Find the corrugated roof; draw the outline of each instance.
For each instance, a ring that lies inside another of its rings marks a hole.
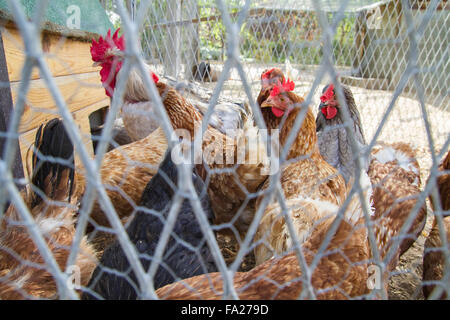
[[[371,0],[350,0],[346,1],[332,0],[322,0],[321,3],[321,10],[328,12],[335,12],[339,11],[340,7],[346,3],[344,10],[346,12],[357,12],[366,9],[373,8],[392,1],[392,0],[377,1]],[[253,8],[262,8],[272,10],[281,10],[304,11],[316,11],[315,7],[314,2],[318,2],[313,0],[261,0],[257,1]]]

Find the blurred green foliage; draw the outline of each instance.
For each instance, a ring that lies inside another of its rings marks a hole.
[[[242,59],[249,62],[274,63],[284,63],[287,57],[292,63],[301,64],[320,64],[323,53],[323,48],[321,30],[315,13],[304,11],[266,11],[248,17],[241,29],[240,36],[240,51]],[[222,21],[222,17],[215,0],[197,0],[198,17],[202,20],[198,25],[200,60],[224,60],[226,56],[226,48],[227,36],[225,27]],[[144,54],[148,57],[160,59],[164,51],[164,40],[167,36],[165,28],[154,28],[160,23],[166,23],[166,1],[157,0],[152,2],[147,19],[142,39]],[[332,42],[334,64],[344,66],[351,66],[354,53],[354,38],[355,16],[349,14],[339,22]],[[243,5],[241,0],[227,0],[226,4],[233,20],[237,19],[237,14]],[[333,19],[333,14],[329,13],[328,18],[331,23]]]
[[[284,63],[287,56],[292,63],[305,64],[320,64],[323,54],[320,29],[315,12],[274,11],[259,15],[250,16],[244,24],[240,33],[240,50],[242,59],[249,62],[274,63]],[[201,59],[208,60],[224,60],[226,37],[225,28],[221,19],[215,20],[221,14],[215,7],[213,0],[202,0],[199,9],[200,17],[209,17],[213,20],[200,23],[199,30]],[[333,57],[336,65],[351,66],[354,47],[354,36],[355,16],[347,15],[338,25],[333,41]],[[328,19],[332,21],[333,15],[329,14]],[[238,12],[237,8],[232,13]]]

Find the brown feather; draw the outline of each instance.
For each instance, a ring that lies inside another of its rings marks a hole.
[[[318,299],[344,299],[363,295],[368,293],[367,282],[368,275],[367,270],[367,262],[369,258],[369,249],[367,241],[367,230],[360,225],[355,227],[343,220],[327,248],[327,254],[322,256],[317,267],[312,274],[312,285]],[[234,277],[234,285],[240,299],[297,299],[302,291],[301,272],[296,255],[292,253],[281,258],[269,260],[247,272],[237,272]],[[221,273],[210,273],[212,274],[198,276],[188,279],[160,288],[156,292],[160,299],[220,299],[223,292]],[[328,219],[317,224],[311,236],[304,244],[304,251],[307,264],[311,264],[313,258],[324,239],[333,219]],[[341,251],[330,252],[337,249]]]
[[[55,280],[49,271],[36,245],[30,236],[28,231],[14,205],[10,205],[0,222],[0,299],[51,298],[57,298],[57,289]],[[60,269],[64,270],[70,253],[70,248],[75,235],[76,197],[71,198],[73,175],[73,167],[52,163],[48,160],[42,171],[40,166],[33,166],[33,182],[40,186],[45,193],[45,198],[53,201],[42,200],[35,204],[33,194],[29,186],[24,200],[29,209],[37,227],[41,233]],[[36,147],[41,154],[45,154],[45,150],[55,152],[53,156],[59,158],[63,156],[67,159],[71,158],[73,163],[73,147],[67,139],[69,145],[61,145],[57,143],[52,150],[52,144],[56,141],[61,141],[68,138],[65,132],[53,131],[54,136],[48,135],[56,121],[59,130],[63,130],[60,120],[52,120],[52,126],[44,128],[44,140],[40,135],[41,127],[37,134]],[[86,286],[97,263],[95,250],[85,237],[81,240],[79,252],[75,260],[75,266],[79,268],[80,274],[80,284]]]
[[[435,217],[434,220],[432,229],[425,242],[425,247],[423,261],[423,281],[440,281],[444,274],[445,264],[443,250],[450,251],[450,216],[446,216],[443,220],[447,241],[447,248],[443,248],[439,228]],[[438,175],[437,184],[442,210],[446,211],[450,210],[450,173]],[[439,171],[450,170],[450,151],[449,151],[439,167]],[[423,291],[425,298],[429,298],[436,285],[423,285]],[[440,298],[445,300],[447,296],[444,291]],[[433,210],[436,210],[433,204],[432,204]],[[429,202],[432,202],[431,197]]]
[[[373,201],[375,210],[375,214],[373,218],[375,222],[375,234],[377,238],[382,257],[386,254],[392,244],[392,238],[397,236],[404,223],[417,203],[420,192],[420,175],[419,166],[412,148],[408,145],[404,143],[397,143],[395,144],[381,144],[372,150],[372,154],[373,158],[369,166],[368,174],[371,180],[373,188]],[[401,255],[408,250],[422,232],[426,221],[426,205],[424,204],[420,209],[414,219],[412,225],[403,239],[396,255],[389,263],[389,269],[392,271],[396,266]],[[408,157],[408,164],[404,163],[399,163],[398,159],[383,159],[388,161],[380,161],[376,158],[378,153],[386,149],[390,150],[399,151]]]
[[[0,299],[19,299],[30,298],[26,295],[36,298],[57,298],[57,287],[52,274],[47,270],[46,265],[37,247],[28,234],[28,229],[22,225],[15,208],[11,206],[5,214],[0,232],[0,277],[4,277],[0,282]],[[44,238],[60,269],[64,270],[70,253],[70,249],[75,233],[75,208],[55,205],[49,205],[44,202],[32,209],[31,213],[44,236]],[[86,286],[97,263],[96,253],[91,245],[83,237],[75,264],[79,268],[81,285]],[[34,267],[29,263],[41,265],[43,267]],[[49,229],[49,225],[54,227]]]

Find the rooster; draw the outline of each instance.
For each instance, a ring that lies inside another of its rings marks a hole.
[[[138,90],[142,87],[142,80],[137,71],[133,68],[126,84],[126,88],[123,99],[124,103],[120,111],[125,128],[132,141],[136,141],[144,138],[159,127],[159,120],[155,113],[154,107],[148,98],[145,90]],[[123,51],[125,48],[125,43],[124,38],[118,36],[119,30],[118,28],[111,38],[111,31],[110,29],[104,39],[101,35],[98,40],[93,39],[91,49],[91,55],[94,62],[93,66],[101,66],[100,74],[106,95],[112,98],[116,84],[117,74],[123,63],[120,58],[123,57]],[[151,73],[152,77],[155,82],[159,80],[157,74]]]
[[[346,299],[363,296],[369,293],[368,284],[368,265],[370,257],[370,252],[366,229],[363,222],[362,210],[359,198],[355,193],[349,204],[347,212],[355,212],[361,215],[345,214],[315,269],[311,271],[311,282],[316,299]],[[290,253],[282,257],[268,260],[247,272],[239,272],[234,275],[234,287],[239,298],[244,300],[251,299],[297,299],[302,291],[303,285],[302,273],[295,253]],[[202,299],[220,299],[223,294],[222,277],[220,273],[210,273],[212,274],[198,276],[165,286],[156,292],[160,299],[177,299],[181,300]],[[327,234],[336,216],[336,206],[332,205],[317,207],[325,218],[317,223],[308,234],[302,246],[307,266],[311,264]],[[365,192],[370,194],[370,188],[366,188]]]
[[[155,111],[155,107],[148,94],[142,78],[140,74],[136,69],[132,69],[127,78],[125,91],[123,99],[124,101],[120,111],[124,126],[128,134],[132,141],[136,141],[145,138],[159,127],[160,121]],[[112,37],[110,29],[105,37],[99,37],[98,41],[92,39],[91,56],[95,66],[101,66],[100,75],[107,96],[112,98],[116,85],[117,75],[122,66],[124,57],[124,52],[126,44],[123,36],[119,37],[119,29],[117,29]],[[245,115],[248,111],[240,103],[223,103],[215,106],[215,111],[211,117],[211,124],[224,133],[228,129],[233,128],[242,127],[241,112]],[[159,79],[157,75],[151,71],[149,65],[144,65],[147,71],[151,76],[154,82],[158,83]],[[201,103],[197,103],[193,106],[202,114],[207,110]],[[217,72],[214,72],[213,77],[217,77]]]
[[[209,249],[189,201],[185,199],[182,203],[174,226],[173,234],[168,243],[159,268],[154,277],[154,285],[155,289],[171,283],[176,279],[182,279],[205,273],[217,271]],[[130,239],[140,253],[144,269],[148,270],[166,220],[173,204],[172,200],[176,190],[178,171],[171,158],[171,150],[169,150],[159,168],[158,172],[150,181],[144,191],[141,201],[141,207],[146,207],[146,211],[142,210],[137,212],[127,229]],[[91,279],[89,286],[94,293],[105,299],[136,299],[138,295],[135,288],[138,287],[134,273],[127,274],[130,267],[126,255],[117,240],[105,250],[100,262]],[[198,175],[194,173],[192,177],[195,188],[198,194],[204,211],[212,224],[213,216],[203,180]],[[85,293],[84,298],[89,299],[96,298],[95,294]],[[162,216],[157,216],[148,210],[157,211]],[[124,275],[117,275],[120,271]],[[188,243],[189,248],[183,244]],[[107,269],[115,271],[110,273]]]
[[[323,206],[333,207],[340,206],[345,199],[347,189],[343,179],[334,168],[324,161],[318,150],[314,115],[308,107],[301,127],[289,151],[287,158],[288,164],[282,168],[281,179],[281,185],[298,236],[302,241],[315,222],[323,218]],[[270,91],[270,95],[261,105],[263,117],[270,132],[281,127],[279,135],[279,146],[284,146],[293,125],[302,107],[303,98],[292,92],[295,85],[291,80],[279,82]],[[268,205],[265,211],[254,240],[261,243],[255,249],[255,256],[257,265],[272,257],[274,253],[280,254],[287,251],[292,243],[284,218],[280,214],[281,210],[280,205],[276,202]],[[262,196],[257,201],[257,208],[261,204]],[[268,181],[262,186],[263,190],[268,187]],[[285,119],[283,125],[281,119]]]
[[[162,160],[167,148],[167,140],[163,131],[160,127],[144,138],[119,147],[105,154],[100,171],[102,181],[119,217],[124,221],[133,212],[147,184],[156,172],[159,164]],[[91,48],[92,59],[101,66],[100,75],[107,94],[111,97],[115,89],[117,74],[120,70],[122,65],[123,50],[125,46],[124,37],[118,37],[117,30],[111,38],[110,30],[104,40],[101,36],[98,41],[93,40]],[[153,72],[152,77],[170,118],[174,129],[183,128],[193,130],[195,121],[200,121],[201,115],[197,112],[193,112],[185,106],[179,103],[179,94],[173,89],[162,83]],[[140,98],[148,100],[143,83],[137,72],[131,72],[127,81],[127,89],[124,97],[125,101],[139,101]],[[79,166],[75,171],[75,195],[80,200],[85,191],[86,184],[83,167]],[[93,205],[91,216],[95,225],[109,226],[108,221],[97,201]],[[184,119],[181,115],[189,113],[189,119]]]
[[[55,118],[45,125],[41,125],[36,134],[35,146],[36,150],[33,154],[33,168],[32,183],[33,187],[29,187],[24,200],[58,265],[61,270],[65,268],[75,234],[75,216],[76,212],[74,204],[76,200],[72,193],[74,180],[73,171],[73,145],[65,132],[61,121]],[[48,270],[38,248],[29,235],[28,231],[15,207],[11,204],[6,212],[0,225],[0,299],[48,298],[57,298],[57,287],[52,275]],[[84,237],[80,245],[80,250],[74,265],[79,269],[81,285],[86,286],[96,265],[96,252]],[[68,164],[61,164],[51,159],[52,157]]]
[[[208,188],[216,223],[232,223],[240,232],[244,232],[253,216],[253,208],[243,205],[247,197],[247,193],[254,193],[267,176],[266,171],[265,146],[261,143],[253,143],[248,133],[258,133],[258,129],[253,126],[253,120],[250,115],[243,123],[243,130],[235,130],[232,136],[226,135],[218,129],[209,125],[203,137],[201,150],[210,152],[203,152],[202,163],[198,165],[198,170],[209,181]],[[121,218],[129,215],[148,181],[154,175],[156,170],[148,165],[156,167],[162,159],[167,143],[160,127],[145,138],[125,146],[116,149],[106,154],[102,163],[101,171],[103,182],[113,203]],[[174,129],[183,129],[193,138],[196,131],[200,129],[203,117],[199,110],[176,90],[153,76],[159,94]],[[104,81],[108,80],[114,84],[121,66],[123,54],[123,37],[118,37],[116,32],[110,41],[93,42],[93,59],[102,65],[101,74]],[[128,83],[135,83],[132,87],[134,92],[147,92],[142,80],[128,79]],[[102,225],[107,221],[96,213],[102,210],[95,204],[93,215],[95,220]],[[241,165],[236,162],[244,149]],[[133,165],[126,158],[132,159],[135,164],[143,163],[143,166]],[[111,84],[103,83],[107,90],[111,90]],[[117,191],[118,187],[122,189],[126,196]],[[234,217],[239,210],[243,212],[238,216]],[[231,173],[230,169],[234,170],[235,174]],[[128,196],[132,201],[126,201]],[[130,74],[134,78],[137,74]]]
[[[443,249],[450,251],[450,198],[450,173],[447,173],[450,169],[450,153],[449,151],[440,165],[438,170],[442,173],[437,177],[437,184],[439,192],[440,201],[442,210],[445,211],[443,215],[443,222],[447,240],[447,248],[443,248],[438,224],[435,218],[432,229],[426,240],[425,245],[423,261],[423,280],[429,282],[435,281],[436,283],[439,281],[443,281],[443,276],[445,273],[445,265]],[[423,293],[425,298],[429,298],[435,287],[435,284],[425,284],[423,287]],[[443,293],[440,298],[446,300],[447,294]],[[433,210],[436,210],[431,199]],[[442,171],[448,171],[445,173]]]
[[[396,143],[388,144],[380,143],[371,150],[370,160],[363,164],[363,169],[367,171],[372,183],[373,191],[373,205],[376,210],[372,220],[393,233],[398,232],[403,225],[405,219],[416,205],[418,196],[420,192],[420,168],[413,149],[407,143]],[[344,123],[340,104],[337,98],[334,86],[330,84],[324,88],[316,121],[318,133],[318,138],[320,151],[326,161],[333,165],[349,180],[354,176],[355,166],[354,156],[350,144],[350,140],[344,128],[337,128]],[[344,98],[347,105],[351,119],[350,127],[357,144],[358,150],[363,151],[367,148],[360,117],[352,92],[349,87],[343,86]],[[426,220],[426,208],[425,203],[419,210],[407,235],[404,236],[396,256],[390,262],[390,270],[394,269],[399,257],[412,245],[423,230]],[[378,241],[385,241],[385,239],[378,239]]]

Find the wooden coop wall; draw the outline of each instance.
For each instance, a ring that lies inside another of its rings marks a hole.
[[[45,59],[53,75],[55,81],[82,134],[85,145],[90,154],[93,155],[93,148],[91,138],[91,130],[89,122],[89,115],[99,109],[108,106],[110,102],[101,84],[99,72],[99,67],[93,67],[90,52],[90,43],[70,38],[64,38],[56,34],[42,33],[42,47],[45,53]],[[57,106],[44,80],[40,78],[39,70],[35,68],[32,74],[24,112],[19,127],[19,142],[25,176],[28,176],[27,166],[31,171],[31,153],[27,151],[34,142],[36,131],[39,126],[56,116]],[[23,49],[23,42],[18,29],[8,27],[1,29],[13,102],[16,103],[21,77],[21,72],[25,59],[25,53]],[[80,161],[77,156],[75,161],[77,165]]]

